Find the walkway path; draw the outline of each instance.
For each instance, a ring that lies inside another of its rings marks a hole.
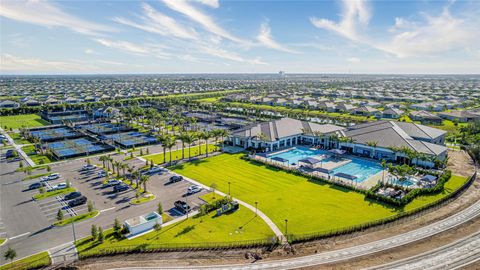
[[[36,165],[33,161],[22,149],[22,146],[24,145],[17,145],[15,142],[4,129],[0,127],[0,133],[4,134],[10,143],[15,149],[24,159],[29,165],[29,166],[33,166],[32,167]]]
[[[78,253],[75,246],[73,243],[74,242],[70,242],[50,249],[48,251],[52,261],[52,265],[65,262],[74,261],[78,259]]]
[[[240,204],[254,212],[256,212],[259,217],[262,218],[275,234],[282,244],[288,244],[287,240],[283,233],[281,231],[273,222],[270,218],[261,211],[259,209],[255,209],[255,207],[247,203],[236,198],[231,198],[235,200]],[[196,185],[198,185],[207,190],[211,188],[195,180],[189,178],[182,175],[183,178],[188,181]],[[217,190],[215,190],[216,193],[222,196],[226,196],[228,195],[224,193]],[[147,161],[145,159],[141,157],[137,157],[137,159],[141,160],[143,162]],[[180,175],[176,173],[167,169],[171,174]]]

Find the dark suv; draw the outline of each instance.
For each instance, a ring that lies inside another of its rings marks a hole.
[[[174,204],[175,208],[182,212],[183,213],[191,212],[190,211],[191,209],[189,205],[184,201],[175,201]]]
[[[129,186],[125,184],[120,184],[113,187],[113,192],[120,192],[125,191],[129,189]]]
[[[83,195],[79,192],[72,192],[64,196],[64,200],[69,200],[74,199]]]
[[[175,175],[173,176],[171,176],[169,180],[169,183],[173,183],[178,182],[183,180],[183,176]]]
[[[46,185],[45,183],[41,182],[37,182],[35,183],[31,183],[33,184],[29,185],[29,190],[37,189],[41,187],[45,187]]]
[[[72,207],[81,205],[86,203],[87,202],[87,198],[84,196],[80,196],[82,197],[79,197],[75,199],[68,202],[69,207]]]

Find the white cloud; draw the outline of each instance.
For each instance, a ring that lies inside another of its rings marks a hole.
[[[475,39],[478,39],[478,32],[471,25],[467,24],[465,20],[456,18],[451,15],[446,7],[440,15],[436,16],[425,15],[425,23],[411,21],[401,18],[397,18],[394,29],[396,30],[390,41],[383,43],[375,43],[374,47],[393,54],[399,57],[403,57],[423,55],[432,55],[453,49],[466,48],[475,43]]]
[[[310,20],[313,25],[320,28],[335,32],[351,40],[357,41],[361,38],[358,35],[358,26],[364,26],[368,24],[371,14],[369,9],[366,4],[366,0],[342,0],[342,6],[341,21],[337,23],[327,19],[323,19],[311,18]]]
[[[291,53],[297,53],[297,52],[286,47],[280,44],[276,41],[275,41],[271,35],[271,30],[267,22],[261,24],[260,31],[257,37],[257,40],[264,46],[268,48],[274,49],[279,51]]]
[[[347,58],[346,60],[351,63],[359,63],[361,60],[359,58],[355,57],[349,57],[351,58]]]
[[[91,49],[85,49],[84,52],[86,54],[97,54],[97,52]]]
[[[162,59],[167,59],[171,56],[167,53],[163,52],[163,48],[161,46],[157,46],[147,45],[149,46],[135,44],[130,42],[117,40],[116,41],[99,38],[93,40],[102,45],[106,47],[112,48],[121,51],[136,55],[147,56],[153,56]]]
[[[159,34],[165,36],[174,36],[179,38],[190,39],[197,39],[198,35],[195,30],[187,27],[185,27],[175,21],[174,19],[159,12],[149,5],[145,3],[142,6],[144,14],[145,15],[141,16],[143,23],[137,23],[127,19],[119,17],[113,19],[115,22],[136,28],[149,32]]]
[[[364,1],[353,1],[343,0],[343,7],[341,15],[342,19],[337,23],[330,20],[312,18],[311,21],[314,26],[334,32],[354,42],[361,43],[396,56],[401,58],[403,57],[433,55],[448,51],[455,49],[462,49],[466,50],[470,47],[478,47],[479,40],[478,31],[480,27],[478,19],[465,17],[461,19],[453,17],[449,11],[450,3],[446,6],[441,14],[434,16],[423,13],[424,21],[414,21],[399,17],[395,18],[395,24],[387,31],[391,34],[385,34],[386,38],[382,40],[372,38],[364,31],[361,32],[360,26],[366,26],[371,16],[369,8]]]
[[[0,16],[19,21],[50,27],[64,27],[76,32],[89,35],[99,35],[103,32],[111,32],[115,30],[110,27],[85,20],[65,12],[58,7],[48,2],[32,0],[30,1],[2,1],[0,8]]]
[[[218,0],[194,0],[200,3],[210,7],[213,8],[218,8],[220,5]]]
[[[19,71],[24,72],[46,72],[44,71],[53,72],[81,72],[94,71],[98,68],[94,65],[79,62],[71,61],[56,61],[46,60],[35,58],[24,58],[16,56],[9,54],[2,54],[0,57],[0,63],[1,61],[0,70],[2,72],[15,72]]]
[[[240,43],[249,43],[233,35],[226,30],[221,27],[209,16],[205,14],[191,5],[187,1],[181,0],[162,0],[169,8],[186,16],[192,20],[198,23],[206,30],[212,33],[229,40]]]
[[[248,63],[258,65],[265,65],[268,63],[263,62],[260,58],[250,59],[246,59],[241,56],[237,53],[229,51],[226,50],[218,47],[209,46],[205,46],[201,48],[201,52],[220,58],[225,59],[232,61],[244,63]]]

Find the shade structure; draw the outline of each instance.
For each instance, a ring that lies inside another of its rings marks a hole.
[[[335,176],[345,178],[350,180],[354,180],[358,178],[357,176],[352,175],[344,173],[336,173]]]
[[[298,161],[300,162],[312,165],[316,164],[322,161],[314,158],[308,157],[310,158],[305,158]]]
[[[436,180],[437,178],[436,176],[430,175],[426,175],[420,179],[423,181],[432,182]]]
[[[286,162],[289,160],[279,157],[274,157],[270,159],[281,162]]]
[[[329,150],[329,152],[339,155],[344,154],[345,152],[344,150],[338,149],[333,149]]]

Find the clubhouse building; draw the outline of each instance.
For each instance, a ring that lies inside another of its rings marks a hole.
[[[416,157],[412,158],[411,162],[420,166],[433,167],[435,159],[444,160],[447,154],[447,148],[445,144],[445,131],[414,123],[391,121],[379,121],[361,124],[346,128],[329,124],[320,124],[289,118],[284,118],[257,124],[242,129],[232,133],[227,140],[232,145],[259,151],[270,152],[293,147],[297,145],[306,145],[323,149],[338,149],[351,154],[377,159],[383,159],[391,161],[404,162],[410,159],[406,152],[414,153]]]

